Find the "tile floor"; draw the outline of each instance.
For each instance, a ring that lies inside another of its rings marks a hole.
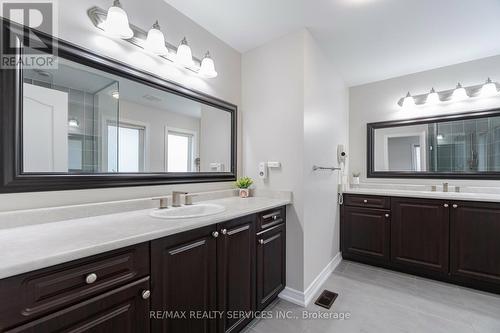
[[[340,294],[330,311],[312,304],[305,309],[283,300],[277,300],[265,310],[271,310],[273,314],[282,313],[288,314],[293,319],[262,319],[253,321],[246,330],[245,333],[269,333],[358,332],[437,332],[455,333],[468,332],[491,332],[500,333],[500,296],[414,276],[347,261],[343,261],[327,281],[323,287]],[[332,316],[350,313],[350,319],[303,319],[303,310],[318,314]]]

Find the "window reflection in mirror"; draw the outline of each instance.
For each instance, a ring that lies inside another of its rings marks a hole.
[[[381,128],[375,129],[373,146],[374,150],[374,165],[375,171],[448,173],[459,173],[500,172],[500,117],[485,117],[483,118],[466,119],[444,122],[435,122],[423,124]]]
[[[178,172],[231,172],[231,113],[208,105],[64,59],[60,58],[57,69],[27,69],[23,71],[23,145],[23,173],[149,173]]]

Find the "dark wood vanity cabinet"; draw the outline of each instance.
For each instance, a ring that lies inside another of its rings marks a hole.
[[[391,197],[381,197],[377,200],[370,200],[371,196],[344,194],[344,203],[341,208],[341,250],[344,258],[446,281],[494,292],[500,293],[500,203],[462,202],[450,200]],[[384,221],[384,216],[390,217]]]
[[[450,221],[451,225],[451,244],[450,248],[451,254],[450,272],[453,279],[467,283],[478,281],[486,286],[495,287],[500,291],[500,204],[493,203],[467,202],[456,202],[452,204]]]
[[[449,204],[439,200],[433,200],[409,198],[391,198],[392,221],[391,230],[391,261],[395,265],[421,271],[424,270],[437,274],[447,275],[448,271],[449,247]]]
[[[218,228],[220,234],[217,240],[217,280],[218,302],[217,310],[224,311],[224,314],[219,322],[218,332],[222,333],[229,332],[238,332],[252,320],[252,316],[247,316],[233,315],[242,311],[248,313],[256,309],[256,258],[255,253],[256,249],[255,232],[255,216],[251,215],[220,224]]]
[[[342,252],[345,258],[355,258],[365,259],[369,261],[385,263],[389,261],[390,257],[390,212],[386,210],[361,207],[351,206],[344,206],[342,210],[342,222],[343,220],[342,231],[343,235],[342,240]]]
[[[285,288],[286,282],[286,264],[285,260],[286,242],[286,229],[284,224],[280,224],[258,233],[257,236],[257,309],[262,310],[272,301],[276,298],[279,293]]]

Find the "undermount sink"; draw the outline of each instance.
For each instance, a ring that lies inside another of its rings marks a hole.
[[[150,213],[151,217],[166,219],[181,219],[201,217],[206,216],[213,215],[224,212],[226,209],[224,206],[216,204],[205,204],[201,203],[199,204],[189,205],[178,207],[173,207],[165,209],[156,209]]]

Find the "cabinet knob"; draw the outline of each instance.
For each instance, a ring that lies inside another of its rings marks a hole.
[[[144,300],[149,299],[149,298],[151,295],[151,294],[150,290],[145,290],[143,291],[142,291],[141,295]]]
[[[385,217],[388,218],[391,216],[389,214],[385,214]]]
[[[366,200],[363,200],[364,203],[368,203],[368,200],[364,199]]]
[[[458,205],[457,204],[453,204],[453,208],[458,208]]]
[[[259,244],[264,244],[264,240],[262,239],[260,239],[258,240]]]
[[[275,215],[271,218],[274,220],[277,220],[277,215]]]
[[[93,273],[91,273],[86,276],[85,280],[87,284],[94,284],[92,283],[96,282],[97,278],[97,274]]]
[[[446,208],[450,207],[449,206],[449,204],[445,203],[443,206]]]
[[[212,236],[215,238],[216,238],[220,235],[219,234],[217,231],[213,231],[215,232],[212,232]]]
[[[224,236],[225,235],[227,234],[227,229],[222,229],[221,232]]]

